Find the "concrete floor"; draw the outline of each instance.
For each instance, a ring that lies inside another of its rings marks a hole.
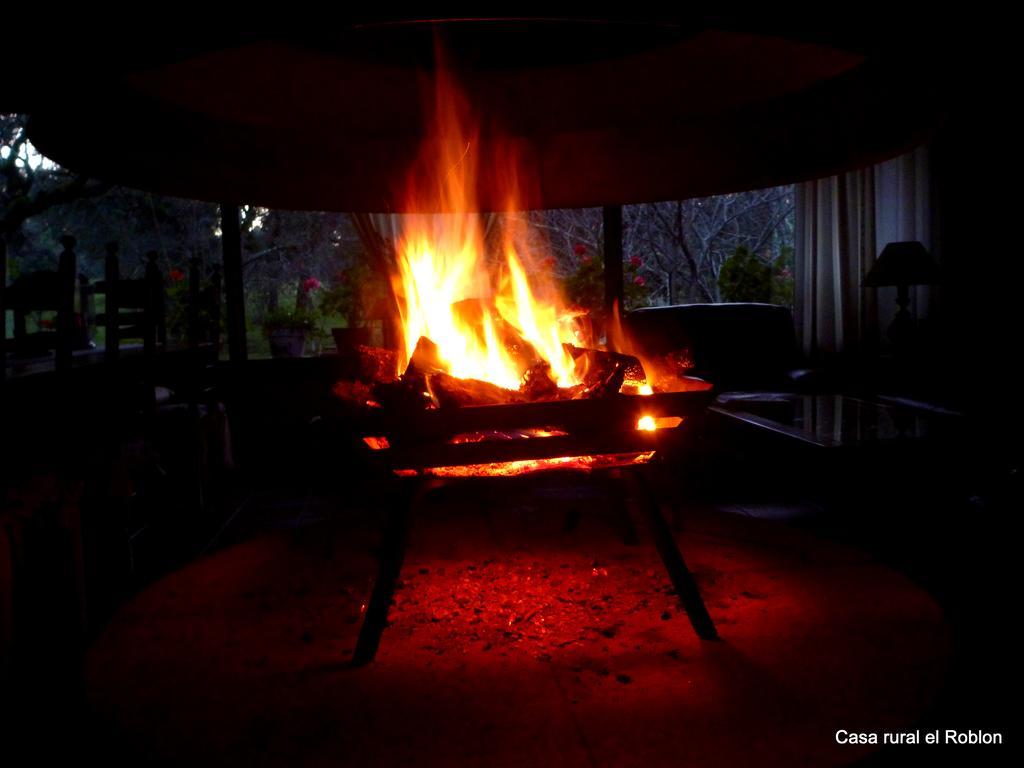
[[[553,494],[511,497],[498,485],[483,495],[439,494],[417,511],[391,619],[375,663],[357,670],[348,665],[374,575],[375,528],[357,517],[313,522],[230,546],[162,580],[127,604],[88,655],[87,696],[102,750],[154,764],[579,766],[840,765],[862,759],[871,749],[836,745],[836,729],[883,731],[912,727],[942,684],[950,653],[949,632],[937,603],[908,580],[856,550],[825,542],[777,521],[741,514],[699,513],[686,516],[678,539],[723,638],[718,643],[697,640],[679,606],[645,530],[637,546],[624,545],[614,517],[598,497]],[[566,509],[581,510],[579,526],[566,530]],[[302,507],[295,521],[321,517]]]

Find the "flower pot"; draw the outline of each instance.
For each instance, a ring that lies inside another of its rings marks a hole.
[[[370,329],[365,327],[349,327],[345,328],[332,328],[331,332],[338,353],[343,354],[348,351],[359,345],[368,345],[370,337],[369,333]]]
[[[307,332],[303,329],[274,329],[269,334],[269,341],[272,358],[298,358],[304,356]]]

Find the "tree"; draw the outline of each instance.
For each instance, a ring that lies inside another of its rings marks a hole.
[[[176,269],[187,273],[189,259],[198,258],[206,265],[219,260],[219,247],[217,206],[204,202],[167,197],[92,180],[67,170],[39,155],[27,139],[23,117],[16,115],[0,116],[0,233],[8,242],[13,272],[54,268],[61,234],[76,235],[79,272],[93,279],[102,277],[106,242],[119,243],[123,278],[141,277],[145,267],[145,254],[157,251],[164,274]]]
[[[15,248],[19,243],[22,225],[27,220],[51,209],[80,199],[103,194],[109,189],[108,185],[68,171],[47,161],[34,150],[27,138],[24,116],[15,114],[0,115],[0,236]]]
[[[726,301],[741,302],[770,302],[772,291],[772,267],[764,263],[745,247],[741,245],[722,265],[719,272],[718,285],[721,297]]]
[[[651,262],[652,294],[660,293],[660,303],[675,303],[679,301],[716,301],[721,298],[718,287],[720,270],[725,262],[741,246],[771,265],[793,244],[793,199],[792,186],[780,187],[685,200],[628,207],[631,214],[629,221]]]
[[[193,258],[208,267],[221,262],[221,247],[217,205],[108,185],[74,174],[41,157],[27,140],[22,116],[0,114],[0,233],[8,241],[12,277],[20,270],[53,269],[62,233],[78,237],[79,272],[96,280],[103,275],[104,244],[115,240],[121,247],[122,277],[141,276],[147,252],[156,251],[163,274],[181,279]],[[791,186],[685,200],[623,206],[623,242],[626,309],[645,305],[721,299],[720,275],[724,262],[741,247],[757,262],[773,269],[772,300],[785,302],[792,289],[793,197]],[[250,328],[258,328],[264,315],[282,303],[287,309],[318,301],[320,288],[337,313],[356,316],[349,311],[371,281],[375,305],[384,306],[378,295],[389,290],[378,258],[369,274],[358,269],[373,252],[350,217],[340,213],[292,212],[246,206],[242,208],[243,264]],[[563,287],[567,299],[599,316],[604,306],[602,214],[600,208],[509,213],[485,216],[487,258],[500,258],[502,232],[513,226],[521,245],[529,254],[527,269],[553,278]]]
[[[303,307],[317,301],[317,290],[337,292],[353,276],[348,273],[365,259],[363,246],[348,216],[340,213],[283,211],[250,207],[243,210],[243,242],[245,283],[252,323],[258,325],[263,315],[274,310],[283,302],[289,307]]]
[[[776,274],[771,300],[791,302],[792,281],[789,272],[793,250],[794,220],[793,187],[780,187],[685,200],[623,206],[623,251],[625,262],[627,308],[655,304],[720,301],[719,273],[726,260],[742,246]],[[541,237],[536,246],[553,260],[547,266],[567,285],[570,299],[596,310],[603,299],[603,286],[598,284],[601,276],[594,264],[603,263],[602,214],[599,208],[537,211],[528,214],[530,222]]]

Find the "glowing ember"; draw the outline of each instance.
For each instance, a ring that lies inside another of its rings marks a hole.
[[[363,442],[372,450],[376,451],[381,450],[385,450],[390,448],[390,444],[386,436],[367,436],[363,438]]]
[[[655,456],[654,450],[645,452],[562,457],[530,460],[523,460],[454,466],[431,467],[420,470],[410,469],[395,470],[394,474],[401,476],[415,476],[419,474],[437,477],[509,477],[553,470],[566,470],[587,472],[600,469],[647,463]]]
[[[486,166],[486,172],[507,182],[508,210],[518,209],[514,152],[510,148],[493,157],[478,157],[479,130],[465,103],[447,75],[439,68],[433,113],[434,124],[408,183],[409,209],[436,211],[440,213],[407,215],[395,218],[397,270],[392,280],[400,311],[405,346],[399,360],[399,371],[404,370],[421,336],[435,343],[440,362],[452,376],[489,382],[510,390],[519,389],[528,366],[547,362],[550,379],[562,389],[580,383],[572,356],[563,345],[579,343],[577,317],[564,305],[550,277],[532,266],[548,255],[535,253],[527,241],[535,241],[523,224],[503,223],[497,237],[487,231],[496,224],[477,213],[476,186],[479,167]]]
[[[493,441],[541,438],[565,436],[569,434],[562,430],[551,428],[524,428],[513,430],[491,430],[465,433],[461,433],[450,438],[448,442],[452,444],[479,443]]]
[[[640,380],[627,376],[619,390],[620,394],[640,396],[649,396],[654,394],[653,386],[644,380]]]
[[[681,417],[675,416],[654,417],[646,414],[637,421],[637,430],[642,431],[653,431],[661,429],[671,429],[679,426],[685,420]]]
[[[656,429],[669,429],[677,427],[684,421],[684,417],[672,416],[667,416],[663,417],[657,417],[655,420],[655,425]]]

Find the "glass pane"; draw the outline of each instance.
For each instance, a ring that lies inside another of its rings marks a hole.
[[[624,267],[627,309],[649,306],[727,301],[752,301],[792,305],[795,214],[793,186],[786,186],[677,201],[624,206]]]

